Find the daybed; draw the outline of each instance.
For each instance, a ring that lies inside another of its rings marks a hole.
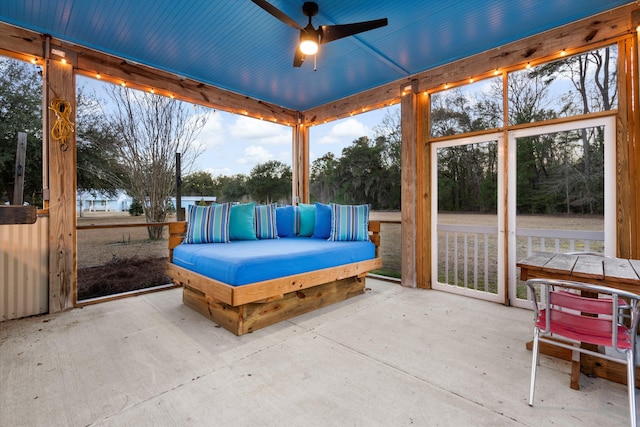
[[[285,217],[278,207],[278,235],[265,238],[258,217],[252,221],[259,237],[236,240],[232,238],[225,243],[186,244],[189,238],[188,222],[174,222],[169,225],[169,261],[166,266],[166,274],[183,287],[183,303],[237,335],[241,335],[363,293],[365,288],[365,277],[367,272],[383,267],[378,253],[380,222],[368,221],[368,211],[364,240],[361,235],[356,241],[333,241],[316,235],[327,206],[319,203],[315,234],[300,236],[300,219]],[[297,221],[296,231],[282,231],[284,219]],[[198,223],[193,218],[195,214],[190,210],[188,217],[189,223]],[[269,219],[276,229],[275,210],[273,205],[273,218]],[[231,216],[233,230],[233,212]]]

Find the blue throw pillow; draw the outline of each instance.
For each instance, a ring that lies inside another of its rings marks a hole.
[[[276,217],[276,204],[272,204],[268,205],[261,205],[255,206],[255,231],[258,239],[274,239],[278,238],[278,233]]]
[[[276,216],[277,232],[279,237],[294,237],[296,234],[294,227],[295,219],[295,213],[294,206],[285,206],[281,207],[276,207]]]
[[[335,241],[365,241],[369,240],[368,229],[368,222],[369,212],[368,205],[347,205],[331,204],[331,233],[328,240]]]
[[[311,237],[314,231],[315,221],[315,205],[305,204],[299,204],[297,207],[299,211],[299,228],[298,235],[306,237]]]
[[[237,204],[232,206],[231,209],[229,223],[229,240],[257,240],[255,229],[255,203],[247,203],[245,204]]]
[[[229,239],[229,229],[230,207],[229,203],[219,204],[209,206],[199,206],[191,205],[188,207],[187,222],[187,229],[184,244],[211,243],[228,243]]]
[[[314,238],[327,239],[330,237],[331,231],[331,206],[329,205],[316,202],[315,205],[315,222],[313,236]]]

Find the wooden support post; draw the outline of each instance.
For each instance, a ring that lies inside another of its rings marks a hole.
[[[18,132],[15,168],[14,187],[13,205],[23,205],[24,201],[24,180],[26,171],[25,168],[25,163],[27,143],[27,134],[24,132]]]
[[[629,257],[636,259],[640,258],[640,196],[637,190],[640,186],[640,175],[636,169],[640,163],[640,73],[640,9],[636,9],[631,13],[632,28],[636,32],[628,44],[629,52],[627,58],[628,78],[626,83],[629,94],[623,98],[628,99],[627,113],[626,117],[629,129],[629,170],[630,179],[629,188],[633,189],[630,193],[630,240],[631,238]]]
[[[431,213],[432,203],[438,203],[431,199],[431,178],[431,148],[427,142],[430,132],[430,96],[423,94],[418,96],[418,120],[416,153],[417,159],[416,182],[416,200],[417,204],[416,231],[416,252],[417,288],[431,289],[432,249],[431,245],[432,233],[431,222],[432,218]]]
[[[64,141],[56,141],[51,136],[51,131],[57,120],[56,114],[50,108],[52,99],[60,99],[70,103],[71,114],[70,119],[75,124],[75,78],[72,65],[63,63],[55,59],[46,59],[44,70],[44,96],[46,100],[44,115],[48,115],[48,127],[43,130],[48,146],[50,197],[49,208],[49,312],[54,313],[73,307],[75,301],[76,255],[76,136],[72,131]]]
[[[292,187],[292,204],[305,203],[309,203],[309,132],[308,127],[303,124],[303,117],[299,116],[296,124],[293,129],[293,148]]]
[[[416,287],[417,283],[416,276],[416,247],[417,243],[416,224],[416,191],[417,175],[416,171],[417,163],[417,148],[418,142],[419,116],[417,79],[408,84],[402,85],[401,90],[403,94],[401,102],[401,126],[402,130],[401,155],[401,225],[402,285],[408,287]]]

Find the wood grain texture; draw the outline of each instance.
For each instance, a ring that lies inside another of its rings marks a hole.
[[[604,276],[604,272],[603,263],[605,259],[601,257],[593,256],[581,256],[577,259],[573,269],[573,274],[578,277],[587,278],[602,279]]]
[[[188,286],[183,289],[183,303],[236,335],[240,336],[291,318],[347,299],[362,294],[365,288],[365,280],[354,277],[344,279],[322,284],[309,289],[290,292],[278,298],[264,302],[254,302],[236,306],[227,304]]]
[[[625,258],[631,257],[633,252],[630,236],[633,222],[632,203],[635,191],[631,188],[632,177],[630,171],[630,157],[634,151],[630,140],[629,113],[633,114],[631,108],[632,91],[631,86],[632,74],[629,61],[622,59],[617,62],[618,106],[619,113],[616,118],[616,224],[616,240],[617,244],[616,255]],[[617,44],[620,58],[628,58],[630,53],[629,43],[622,41]]]
[[[516,266],[520,268],[520,280],[527,280],[533,278],[545,278],[574,281],[606,286],[638,294],[640,293],[640,275],[637,271],[640,267],[640,261],[618,258],[605,258],[587,255],[577,255],[554,254],[550,253],[546,256],[541,252],[517,262]],[[577,257],[576,262],[571,262],[572,257]],[[575,266],[583,266],[583,272]],[[551,264],[555,268],[547,268]],[[543,262],[546,257],[549,261]],[[554,262],[557,257],[560,261]],[[560,267],[564,263],[565,268]]]
[[[76,295],[76,230],[76,144],[74,131],[65,141],[55,141],[50,138],[51,129],[57,120],[53,111],[47,109],[49,128],[43,130],[44,136],[48,141],[49,171],[49,186],[50,190],[49,211],[49,312],[53,313],[74,307]],[[75,123],[76,104],[75,99],[75,78],[72,67],[53,60],[48,60],[45,69],[45,90],[47,103],[58,97],[70,103],[72,115],[69,119]]]
[[[5,224],[35,224],[37,217],[37,210],[36,206],[0,206],[0,225]]]
[[[184,286],[183,297],[184,303],[237,335],[242,334],[347,298],[363,292],[366,273],[382,267],[382,259],[377,256],[373,259],[287,276],[241,286],[232,286],[178,266],[169,261],[165,266],[165,273],[177,283]],[[171,255],[174,248],[182,242],[187,228],[187,222],[171,222],[169,226],[169,248]],[[370,221],[369,230],[377,249],[380,240],[379,235],[381,227],[379,221]]]
[[[401,125],[402,129],[401,152],[401,219],[402,223],[401,232],[402,237],[401,246],[402,267],[401,274],[402,279],[401,284],[406,287],[417,287],[416,247],[417,243],[416,226],[417,207],[416,202],[417,162],[417,155],[419,111],[418,102],[417,85],[415,81],[410,90],[406,90],[401,102]]]

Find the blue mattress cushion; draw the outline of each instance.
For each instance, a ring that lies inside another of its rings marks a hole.
[[[276,239],[231,241],[227,244],[205,244],[193,245],[181,244],[174,249],[173,256],[174,264],[230,285],[236,286],[352,263],[375,258],[375,245],[369,241],[330,241],[322,239],[298,237]]]

